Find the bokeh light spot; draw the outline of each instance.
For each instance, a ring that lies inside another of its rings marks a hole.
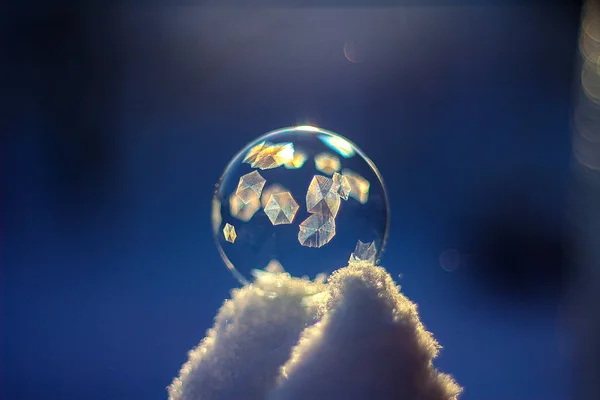
[[[446,271],[451,272],[455,270],[460,266],[461,262],[461,254],[458,250],[454,249],[446,249],[440,254],[439,259],[440,266]]]

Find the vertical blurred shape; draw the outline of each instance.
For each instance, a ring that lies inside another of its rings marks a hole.
[[[597,1],[588,0],[583,8],[579,42],[580,82],[574,118],[573,150],[574,156],[575,184],[571,207],[571,219],[578,242],[577,251],[573,260],[576,264],[578,273],[573,286],[574,313],[576,370],[575,369],[576,399],[600,399],[600,202],[600,8]]]
[[[28,178],[29,170],[41,170],[42,179],[35,184],[36,196],[44,199],[39,206],[54,214],[62,224],[70,218],[77,223],[83,217],[91,217],[112,200],[119,171],[117,141],[115,126],[119,72],[118,42],[114,36],[115,13],[110,7],[106,9],[83,6],[64,7],[49,6],[34,10],[22,6],[10,20],[6,36],[11,38],[13,44],[4,55],[9,69],[9,77],[5,86],[16,104],[20,105],[9,131],[18,138],[14,139],[24,149],[22,154],[12,155],[23,168],[23,178]],[[39,148],[39,154],[32,154],[28,147]]]

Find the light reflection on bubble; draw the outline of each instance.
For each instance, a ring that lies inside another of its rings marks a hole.
[[[301,125],[291,128],[290,129],[294,131],[298,131],[315,132],[319,132],[319,128],[309,125]]]
[[[346,158],[352,157],[356,154],[352,145],[346,140],[344,138],[331,136],[332,137],[320,137],[320,140],[324,143],[331,149],[335,151],[339,154]]]

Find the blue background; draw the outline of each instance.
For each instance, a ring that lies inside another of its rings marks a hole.
[[[518,7],[505,5],[472,7],[322,8],[265,10],[188,8],[56,9],[22,11],[3,25],[10,42],[5,60],[8,94],[5,157],[3,274],[2,387],[4,399],[162,399],[190,349],[202,339],[220,305],[237,282],[223,266],[211,236],[210,211],[214,185],[231,157],[252,139],[270,130],[297,124],[313,124],[338,132],[358,144],[378,166],[387,184],[392,211],[390,239],[383,263],[419,308],[423,321],[444,347],[436,365],[467,388],[462,399],[569,399],[571,367],[560,294],[568,281],[566,211],[570,172],[570,118],[577,73],[578,4],[568,6]],[[450,247],[472,257],[451,273],[441,269],[438,256]],[[347,41],[354,41],[360,63],[349,62],[342,49]]]

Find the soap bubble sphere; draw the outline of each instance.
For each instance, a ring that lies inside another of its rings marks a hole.
[[[218,249],[227,267],[243,285],[252,282],[257,270],[280,265],[290,274],[297,277],[306,276],[313,280],[318,274],[327,274],[346,265],[351,258],[378,263],[386,243],[389,224],[389,210],[386,190],[380,174],[371,160],[352,143],[338,134],[311,126],[297,126],[272,131],[250,143],[237,154],[227,166],[216,187],[212,208],[212,227]]]

